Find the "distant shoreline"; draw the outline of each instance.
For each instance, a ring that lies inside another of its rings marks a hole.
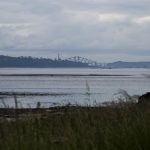
[[[60,59],[58,56],[58,59],[42,58],[37,58],[29,56],[27,57],[22,56],[18,57],[16,57],[0,55],[0,68],[97,68],[106,69],[125,68],[150,68],[150,61],[138,61],[134,62],[118,61],[113,62],[109,63],[102,63],[91,60],[83,57],[77,56],[65,59]]]

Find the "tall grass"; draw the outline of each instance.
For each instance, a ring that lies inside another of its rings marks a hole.
[[[84,107],[76,106],[62,107],[40,110],[42,109],[38,108],[35,114],[26,112],[25,114],[19,113],[22,111],[16,111],[17,115],[17,119],[12,118],[10,119],[1,116],[0,123],[0,150],[150,150],[150,112],[148,108],[147,111],[142,111],[136,104],[127,102],[125,103],[112,104],[104,107],[100,106],[94,107]]]

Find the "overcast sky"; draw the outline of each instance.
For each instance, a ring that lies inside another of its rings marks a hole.
[[[0,54],[6,55],[17,56],[23,55],[28,56],[47,57],[52,58],[56,57],[58,53],[64,58],[65,58],[77,55],[97,60],[100,62],[108,62],[120,60],[131,61],[150,61],[150,0],[0,0]]]

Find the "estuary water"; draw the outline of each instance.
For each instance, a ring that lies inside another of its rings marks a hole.
[[[0,71],[0,107],[15,107],[14,98],[11,94],[16,92],[17,96],[18,106],[24,108],[31,107],[35,107],[39,101],[41,107],[50,107],[58,105],[74,104],[85,105],[89,103],[92,104],[96,103],[100,103],[108,101],[116,100],[120,95],[119,91],[123,90],[127,91],[131,95],[140,95],[150,91],[150,69],[86,69],[82,68],[78,69],[71,68],[65,69],[60,68],[54,69],[48,69],[26,68],[1,68]]]

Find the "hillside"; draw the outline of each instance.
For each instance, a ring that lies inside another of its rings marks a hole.
[[[70,61],[66,60],[56,60],[55,58],[55,60],[44,58],[40,58],[26,57],[20,56],[22,57],[13,57],[0,55],[0,66],[1,68],[8,67],[19,67],[17,68],[21,67],[28,68],[26,67],[33,68],[45,68],[56,67],[54,68],[61,67],[88,67],[88,64],[77,62]]]
[[[19,57],[15,57],[0,55],[0,68],[20,68],[70,68],[84,68],[88,67],[106,68],[111,69],[120,68],[150,68],[150,61],[148,62],[129,62],[119,61],[111,63],[107,63],[104,65],[100,65],[97,63],[99,65],[92,66],[86,62],[85,63],[81,62],[79,62],[71,60],[54,59],[45,58],[41,58],[27,57],[22,57],[24,56]]]
[[[150,68],[150,62],[130,62],[116,61],[118,62],[109,63],[107,64],[107,68]]]

